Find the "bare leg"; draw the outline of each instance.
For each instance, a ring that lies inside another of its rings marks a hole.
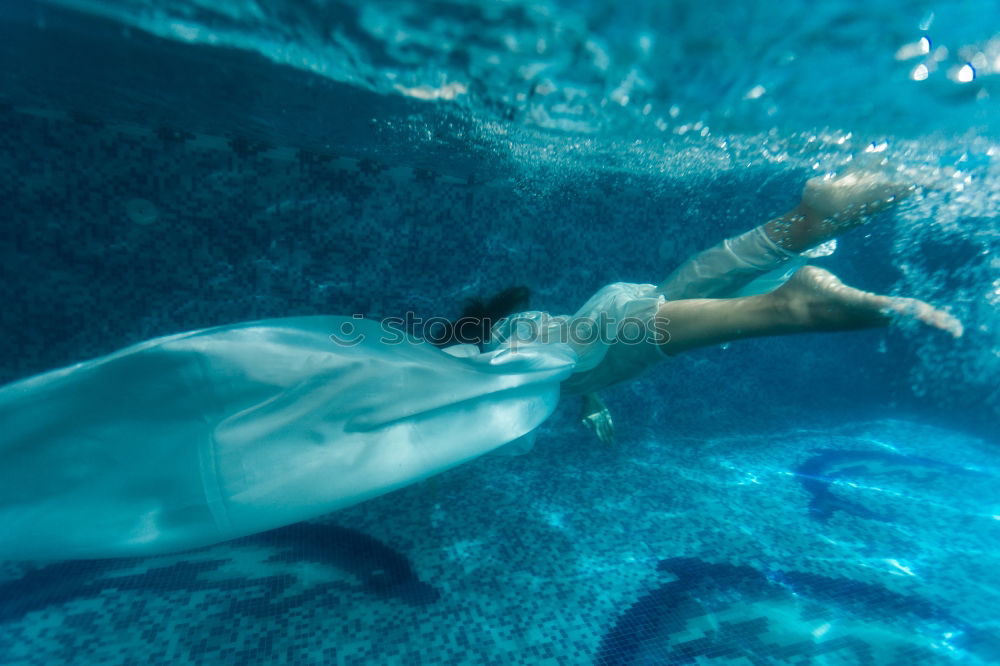
[[[833,238],[861,224],[871,215],[894,204],[909,193],[910,189],[890,182],[880,175],[866,172],[855,172],[836,177],[818,177],[807,181],[800,203],[793,210],[746,233],[726,240],[686,261],[658,287],[668,299],[723,298],[732,296],[755,279],[773,270],[778,269],[802,252]]]
[[[862,224],[872,215],[896,203],[913,192],[913,188],[890,182],[878,174],[869,172],[854,172],[835,177],[827,176],[810,179],[805,186],[800,204],[790,212],[765,224],[764,229],[770,239],[782,248],[797,253],[805,251],[840,235],[853,228]]]
[[[657,312],[657,327],[669,333],[669,340],[661,344],[666,354],[673,355],[696,348],[744,338],[798,333],[853,330],[887,325],[895,316],[910,316],[926,324],[946,331],[959,338],[963,327],[957,319],[919,300],[884,296],[851,288],[826,270],[808,266],[801,269],[784,285],[771,293],[732,299],[689,299],[665,302]]]

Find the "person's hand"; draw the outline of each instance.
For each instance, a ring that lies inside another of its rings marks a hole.
[[[615,439],[614,426],[610,412],[601,398],[595,393],[585,394],[583,401],[583,410],[581,420],[584,425],[594,433],[601,442],[609,445],[614,444]]]

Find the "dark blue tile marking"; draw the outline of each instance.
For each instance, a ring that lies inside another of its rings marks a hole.
[[[864,632],[850,633],[818,641],[804,631],[800,641],[779,630],[776,638],[769,636],[770,629],[792,614],[815,625],[844,618],[858,622],[902,625],[901,637],[937,634],[955,650],[966,650],[986,660],[1000,657],[1000,643],[996,636],[972,627],[926,599],[901,594],[875,584],[794,571],[765,573],[747,565],[713,564],[694,558],[673,558],[659,562],[658,569],[678,577],[640,597],[619,619],[603,639],[594,663],[603,666],[634,666],[638,664],[690,664],[697,660],[741,657],[751,664],[802,663],[823,654],[837,654],[859,664],[877,664],[880,645],[870,643]],[[934,657],[927,647],[916,643],[896,649],[896,656],[920,660]],[[742,604],[738,621],[726,621],[721,613],[734,604]],[[770,617],[768,609],[784,603],[784,612]],[[700,618],[705,620],[694,630],[690,624]]]
[[[327,592],[352,591],[358,588],[336,581],[311,586],[297,594],[284,594],[298,582],[296,576],[286,573],[253,577],[206,579],[203,574],[221,571],[231,560],[211,556],[217,552],[210,548],[190,552],[191,559],[156,567],[156,559],[148,560],[150,566],[141,573],[124,575],[115,573],[141,566],[145,560],[134,558],[57,562],[29,572],[21,578],[0,585],[0,622],[17,621],[28,613],[77,599],[96,597],[106,590],[150,590],[160,594],[170,591],[222,590],[256,590],[256,594],[243,601],[233,602],[228,610],[241,615],[270,616],[298,605]],[[355,530],[334,525],[301,523],[230,542],[232,546],[265,547],[275,552],[264,561],[272,563],[313,562],[345,571],[357,579],[364,591],[385,599],[397,599],[412,605],[422,605],[436,602],[441,596],[436,588],[419,580],[405,556],[372,537]]]
[[[955,627],[962,631],[971,630],[966,624],[955,618],[946,610],[924,599],[897,593],[882,586],[844,578],[832,578],[804,572],[779,571],[771,574],[769,579],[794,593],[817,601],[823,604],[835,604],[845,608],[850,614],[876,620],[886,616],[908,616],[913,619],[937,622]]]
[[[177,563],[169,566],[151,568],[140,574],[115,576],[113,572],[134,566],[140,559],[122,559],[72,561],[55,563],[30,572],[19,579],[0,585],[0,622],[16,621],[28,613],[77,599],[96,597],[105,590],[135,590],[148,589],[163,592],[176,590],[231,589],[242,587],[241,580],[207,582],[199,578],[202,574],[217,570],[228,561],[224,559]],[[249,588],[260,581],[247,581]]]
[[[892,523],[892,517],[877,513],[858,503],[841,497],[832,491],[831,484],[840,479],[854,479],[887,475],[904,478],[915,483],[923,481],[917,470],[930,470],[934,473],[977,475],[982,473],[945,462],[921,457],[879,451],[823,449],[816,452],[793,470],[800,484],[811,496],[809,506],[810,518],[825,523],[837,510],[862,518]]]
[[[359,580],[366,590],[379,596],[397,598],[416,605],[431,603],[440,599],[440,593],[432,586],[419,580],[407,558],[380,541],[359,531],[334,525],[310,523],[299,523],[235,541],[235,544],[245,543],[273,548],[278,552],[268,558],[267,562],[310,562],[329,565],[349,572]]]

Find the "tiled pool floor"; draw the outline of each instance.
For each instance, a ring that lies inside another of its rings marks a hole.
[[[1000,607],[1000,497],[988,444],[953,432],[905,421],[851,423],[835,431],[788,429],[759,435],[621,443],[613,449],[550,429],[527,456],[485,458],[423,483],[313,522],[206,549],[152,559],[6,566],[0,594],[0,663],[29,665],[162,663],[495,664],[873,664],[1000,663],[995,608]]]

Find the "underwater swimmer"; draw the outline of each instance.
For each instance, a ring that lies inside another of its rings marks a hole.
[[[844,331],[885,326],[898,317],[909,317],[960,338],[963,325],[953,316],[918,299],[885,296],[849,287],[828,271],[811,265],[788,271],[806,260],[803,254],[865,222],[870,215],[892,206],[912,191],[868,172],[813,178],[807,182],[800,202],[793,210],[746,233],[727,240],[690,258],[658,286],[617,283],[604,288],[566,324],[603,317],[614,324],[630,317],[645,321],[646,336],[639,342],[623,342],[612,332],[608,345],[569,343],[582,358],[575,373],[561,385],[564,394],[584,394],[583,422],[604,442],[614,440],[612,418],[595,391],[634,377],[664,359],[697,348],[745,338],[799,333]],[[785,268],[790,276],[776,283],[770,277]]]
[[[112,353],[0,387],[0,470],[0,560],[92,558],[155,555],[208,545],[305,520],[378,496],[494,451],[524,452],[535,429],[555,410],[563,394],[588,394],[588,422],[605,441],[613,436],[612,420],[592,392],[632,377],[669,356],[718,342],[756,336],[883,326],[898,314],[912,317],[958,336],[962,329],[956,319],[920,301],[883,296],[850,288],[826,271],[805,266],[777,289],[768,276],[804,262],[800,253],[861,223],[866,215],[891,204],[906,191],[862,174],[810,181],[796,210],[691,258],[661,285],[612,284],[599,291],[573,318],[526,311],[502,321],[516,333],[522,323],[583,333],[592,319],[618,322],[611,337],[574,336],[565,345],[516,337],[483,352],[474,344],[454,344],[445,349],[387,330],[376,321],[346,316],[295,317],[245,322],[160,337]],[[519,306],[527,294],[516,289],[469,310],[477,317]]]

